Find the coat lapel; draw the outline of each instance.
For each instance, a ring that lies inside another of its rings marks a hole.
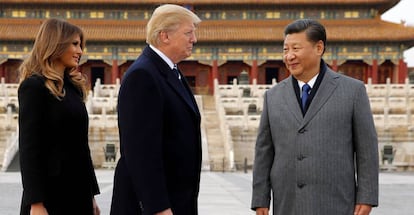
[[[290,75],[289,78],[285,81],[284,81],[279,84],[283,84],[283,88],[284,100],[289,110],[298,122],[301,122],[303,119],[302,112],[299,104],[298,103],[292,82],[292,78]]]
[[[188,85],[183,75],[181,74],[182,79],[183,77],[183,86],[179,86],[181,85],[180,81],[165,61],[156,53],[148,46],[144,49],[143,53],[148,56],[151,60],[153,60],[158,69],[158,71],[161,75],[161,76],[165,78],[167,83],[178,96],[184,102],[191,108],[196,115],[200,115],[199,112],[196,102]],[[188,93],[188,96],[187,96],[183,93]]]
[[[315,96],[308,109],[307,112],[304,117],[303,124],[304,125],[308,123],[317,113],[321,108],[327,102],[329,98],[334,92],[338,85],[338,80],[339,76],[334,72],[329,69],[327,69],[325,74],[317,91]]]
[[[198,113],[199,112],[197,107],[196,102],[188,84],[184,77],[180,71],[179,72],[181,76],[182,80],[179,80],[171,70],[170,73],[167,78],[167,81],[169,84],[182,100],[196,113]]]

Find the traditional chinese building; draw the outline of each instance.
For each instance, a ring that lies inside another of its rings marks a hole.
[[[380,16],[399,2],[399,0],[264,0],[259,1],[247,0],[175,0],[170,2],[182,5],[193,11],[203,20],[197,31],[198,42],[195,46],[193,55],[179,65],[196,94],[213,94],[213,80],[218,79],[219,84],[229,84],[244,71],[248,73],[250,84],[255,80],[259,84],[270,84],[273,78],[279,81],[290,75],[282,63],[283,30],[285,26],[293,20],[301,18],[311,18],[316,19],[326,26],[328,41],[324,58],[332,69],[366,82],[371,79],[373,83],[385,83],[388,77],[392,83],[403,83],[408,76],[408,69],[403,57],[403,52],[414,45],[414,29],[403,25],[382,21]],[[155,7],[168,1],[150,0],[2,0],[0,6],[0,76],[5,78],[6,83],[18,82],[18,66],[30,51],[41,22],[46,18],[53,17],[63,18],[74,24],[81,26],[85,31],[87,43],[81,62],[81,69],[89,78],[92,87],[98,77],[105,84],[115,83],[118,78],[122,79],[123,74],[145,47],[145,26]]]

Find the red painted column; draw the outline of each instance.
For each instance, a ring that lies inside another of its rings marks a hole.
[[[5,67],[4,63],[0,65],[0,78],[4,77],[5,79]]]
[[[253,79],[256,79],[256,84],[258,80],[258,67],[257,60],[253,60],[252,65],[251,74],[250,83],[251,85],[253,83]]]
[[[398,72],[398,83],[405,83],[406,76],[407,78],[408,76],[408,71],[407,64],[402,60],[404,59],[400,59],[399,61]]]
[[[111,77],[111,84],[115,84],[116,83],[116,79],[119,78],[119,73],[118,62],[117,60],[113,60],[112,66]]]
[[[372,84],[378,84],[378,63],[377,59],[374,59],[372,65]]]
[[[213,60],[212,70],[211,75],[211,79],[209,83],[209,89],[211,90],[209,90],[211,94],[214,94],[214,80],[217,79],[218,81],[218,62],[217,60]]]
[[[368,83],[368,79],[371,78],[372,81],[372,65],[369,65],[367,69],[367,74],[365,75],[367,75],[366,79],[367,77],[366,83]]]
[[[337,72],[338,72],[338,68],[337,61],[336,59],[332,61],[332,70],[336,71]]]

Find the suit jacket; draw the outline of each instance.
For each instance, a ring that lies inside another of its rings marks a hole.
[[[272,193],[273,197],[273,214],[290,215],[352,215],[356,203],[370,204],[374,206],[378,205],[378,154],[377,137],[369,102],[365,87],[362,82],[334,72],[323,65],[326,72],[315,95],[305,115],[303,116],[292,83],[292,76],[265,92],[263,110],[256,145],[253,179],[252,209],[259,207],[269,207]]]
[[[100,192],[94,171],[88,143],[88,115],[80,93],[66,76],[64,87],[66,94],[62,101],[55,98],[45,86],[45,81],[43,77],[34,75],[25,80],[20,84],[18,92],[19,106],[19,154],[23,188],[23,194],[21,208],[21,214],[29,214],[31,203],[43,202],[50,214],[92,214],[92,197]]]
[[[171,207],[175,215],[197,215],[197,202],[199,187],[201,164],[201,150],[200,115],[194,98],[186,82],[181,83],[176,75],[162,58],[147,46],[141,55],[129,68],[123,78],[118,97],[118,119],[120,139],[120,151],[121,155],[115,171],[111,214],[115,215],[138,214],[153,214]],[[180,90],[183,83],[186,90]],[[184,93],[191,94],[186,96]]]

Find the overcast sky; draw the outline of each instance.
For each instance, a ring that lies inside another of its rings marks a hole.
[[[401,0],[397,5],[386,12],[381,16],[383,20],[384,20],[396,23],[401,23],[402,19],[406,24],[407,25],[414,27],[414,17],[413,13],[414,7],[414,1],[412,0]],[[408,64],[409,67],[414,67],[414,47],[407,50],[404,54],[405,60]]]

